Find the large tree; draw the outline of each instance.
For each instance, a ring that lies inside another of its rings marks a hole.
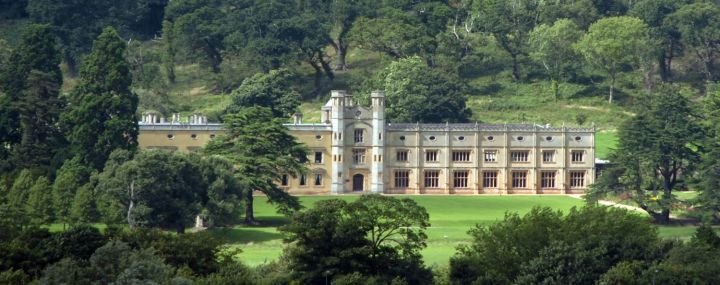
[[[428,66],[420,57],[410,57],[393,62],[381,72],[367,82],[365,89],[359,97],[364,103],[368,103],[371,90],[384,90],[386,98],[386,112],[388,120],[393,122],[404,123],[423,122],[427,123],[458,122],[467,122],[473,113],[466,105],[466,87],[458,77]]]
[[[528,37],[533,28],[538,24],[545,1],[535,0],[520,0],[516,1],[496,0],[482,0],[477,2],[472,12],[476,15],[476,24],[481,32],[492,35],[499,47],[509,54],[512,60],[512,75],[515,80],[521,80],[521,72],[520,67],[523,56],[527,56],[528,52]]]
[[[631,69],[636,68],[647,59],[650,53],[649,47],[651,47],[648,35],[648,30],[647,25],[641,20],[637,18],[625,16],[615,17],[604,18],[591,25],[588,31],[575,46],[579,53],[582,54],[586,61],[595,68],[606,73],[610,80],[608,102],[612,103],[614,94],[615,82],[618,74],[626,69]]]
[[[289,117],[296,113],[300,104],[300,94],[292,88],[292,80],[296,76],[286,69],[272,70],[268,74],[263,73],[259,73],[245,79],[240,87],[232,92],[232,102],[225,111],[228,113],[235,113],[246,107],[258,106],[270,108],[274,117]]]
[[[0,144],[4,145],[0,151],[0,159],[10,162],[9,154],[13,156],[13,161],[16,167],[29,168],[35,168],[49,165],[55,154],[61,146],[62,136],[58,129],[57,122],[63,103],[58,97],[59,89],[62,84],[62,74],[59,66],[60,60],[56,45],[55,38],[49,26],[45,25],[29,25],[24,32],[21,42],[8,59],[7,65],[0,71],[0,122]]]
[[[663,86],[656,94],[644,97],[641,104],[644,108],[635,116],[631,118],[620,127],[619,134],[618,148],[611,153],[611,160],[614,166],[604,172],[597,182],[591,186],[591,192],[585,197],[591,202],[610,194],[626,193],[641,208],[647,212],[659,223],[669,223],[670,213],[676,201],[672,192],[677,189],[682,181],[693,173],[693,169],[699,158],[697,148],[704,134],[690,100],[682,95],[676,87]]]
[[[671,26],[678,31],[682,42],[688,50],[692,51],[702,65],[702,70],[707,84],[714,80],[713,69],[714,62],[720,53],[720,6],[714,2],[704,2],[704,1],[683,6],[670,16],[667,20]]]
[[[280,180],[283,174],[296,175],[305,171],[304,163],[307,162],[307,151],[305,147],[296,141],[296,138],[289,134],[287,128],[282,125],[283,119],[274,117],[272,111],[265,107],[249,107],[224,117],[226,133],[212,141],[205,147],[205,153],[223,156],[235,165],[235,175],[245,189],[245,197],[246,205],[245,222],[249,224],[256,224],[253,212],[253,191],[260,191],[268,197],[268,201],[277,205],[281,212],[288,214],[300,208],[299,200],[279,187],[276,182]]]
[[[72,152],[94,168],[100,170],[112,151],[119,148],[132,150],[137,147],[138,129],[136,111],[139,97],[130,90],[132,79],[129,69],[129,65],[125,57],[126,45],[113,28],[106,28],[94,43],[92,51],[82,69],[80,82],[71,95],[70,101],[71,105],[69,110],[63,114],[62,119],[64,126],[68,129],[67,137],[71,145]]]
[[[336,199],[319,202],[311,209],[295,214],[288,225],[281,227],[281,231],[287,233],[286,241],[295,244],[286,250],[293,275],[303,283],[314,284],[353,273],[359,273],[368,278],[372,277],[385,282],[398,278],[404,279],[408,284],[430,284],[430,273],[423,265],[420,252],[426,245],[425,229],[429,226],[429,217],[425,209],[409,198],[401,199],[377,195],[366,195],[351,203]]]
[[[542,65],[551,81],[553,97],[557,100],[559,92],[559,84],[567,79],[573,71],[577,70],[578,66],[577,62],[580,58],[572,47],[581,37],[582,33],[577,25],[569,19],[562,19],[557,21],[551,26],[543,24],[535,28],[530,35],[530,45],[531,49],[530,56],[533,60]]]
[[[658,42],[658,48],[655,54],[662,82],[668,82],[672,78],[672,72],[673,60],[682,53],[682,43],[680,37],[680,32],[674,27],[669,19],[672,13],[682,6],[682,2],[673,0],[643,0],[635,3],[629,13],[629,15],[642,19],[649,27],[651,38]]]

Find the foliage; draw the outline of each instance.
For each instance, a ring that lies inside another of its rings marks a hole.
[[[45,25],[29,25],[24,32],[19,46],[14,49],[8,60],[7,66],[0,70],[0,143],[7,146],[0,150],[0,158],[20,168],[40,168],[45,167],[46,172],[55,154],[62,146],[62,137],[56,125],[63,103],[58,97],[60,85],[62,84],[62,74],[58,65],[60,60],[51,29]]]
[[[297,142],[295,137],[289,134],[286,127],[282,125],[282,119],[273,117],[272,112],[269,108],[261,107],[248,107],[235,114],[230,114],[224,117],[226,133],[212,141],[205,148],[206,154],[223,156],[235,166],[235,177],[243,187],[246,204],[245,223],[255,223],[253,212],[253,191],[260,191],[269,197],[268,201],[277,205],[279,209],[288,214],[300,207],[297,199],[278,187],[274,182],[280,180],[283,174],[295,175],[305,170],[303,163],[307,162],[307,151],[305,147]]]
[[[624,70],[636,68],[645,61],[648,56],[651,45],[648,35],[647,24],[641,20],[633,17],[624,16],[601,19],[591,25],[587,32],[574,47],[578,50],[589,64],[607,74],[610,79],[610,88],[608,102],[612,103],[613,99],[615,83],[618,74]]]
[[[611,155],[611,160],[615,165],[596,181],[587,197],[588,202],[592,202],[609,193],[628,193],[636,203],[659,223],[668,223],[674,200],[672,193],[682,181],[681,176],[689,176],[699,159],[696,147],[704,135],[691,102],[675,87],[665,86],[654,95],[642,97],[645,108],[623,125],[618,132],[619,140],[618,147]]]
[[[112,151],[118,148],[131,150],[137,147],[138,129],[136,111],[139,98],[130,90],[132,79],[127,60],[125,59],[126,45],[119,37],[115,30],[111,28],[106,28],[93,44],[93,49],[81,71],[81,77],[80,82],[70,97],[71,109],[62,114],[62,122],[68,130],[66,135],[71,144],[71,148],[73,153],[95,169],[100,170]]]
[[[393,62],[388,67],[367,83],[368,89],[385,91],[386,103],[386,117],[392,122],[408,123],[417,122],[427,123],[432,122],[467,122],[473,113],[466,107],[466,87],[457,77],[429,67],[418,57],[410,57]],[[364,102],[369,102],[370,90],[365,90],[359,97]]]
[[[8,192],[7,199],[9,204],[15,207],[23,207],[27,202],[28,198],[30,194],[30,189],[34,186],[35,182],[35,175],[29,170],[23,169],[18,175],[15,179],[9,193]]]
[[[553,95],[557,101],[559,91],[559,83],[567,80],[571,74],[574,74],[578,68],[579,57],[576,52],[571,46],[581,38],[582,34],[579,28],[573,21],[566,19],[562,19],[557,21],[551,26],[545,24],[535,27],[530,34],[529,40],[530,46],[530,57],[535,61],[539,63],[546,69],[547,73],[551,80]]]
[[[642,218],[617,209],[586,206],[580,210],[574,209],[565,216],[548,208],[535,208],[524,217],[508,213],[503,221],[487,226],[477,226],[469,232],[473,239],[472,244],[459,247],[458,252],[450,261],[450,276],[453,281],[462,284],[508,284],[515,282],[524,284],[581,283],[598,279],[602,274],[619,262],[637,260],[644,261],[651,257],[658,242],[656,230],[646,223]]]
[[[29,189],[29,193],[26,205],[26,213],[30,216],[33,223],[38,224],[44,224],[52,222],[54,217],[52,202],[52,185],[46,177],[38,177],[36,180],[34,185]]]
[[[720,40],[720,33],[717,32],[720,28],[720,7],[717,3],[709,2],[697,2],[680,7],[676,12],[669,16],[668,21],[671,26],[679,32],[681,41],[688,49],[692,50],[697,59],[702,65],[703,73],[707,83],[715,79],[713,73],[714,67],[713,61],[717,59],[718,53],[720,50],[717,45]]]
[[[207,182],[202,179],[197,159],[185,155],[160,151],[147,151],[139,153],[132,158],[123,162],[112,161],[106,166],[107,170],[100,174],[96,190],[99,196],[101,211],[105,220],[115,223],[125,220],[131,228],[142,227],[158,227],[166,229],[172,229],[180,233],[184,232],[185,228],[199,212],[202,203],[206,194]]]
[[[96,204],[95,198],[94,187],[89,183],[77,189],[70,210],[70,220],[74,223],[89,223],[99,221],[99,215]]]
[[[63,223],[68,223],[71,221],[70,216],[73,203],[77,191],[88,182],[90,175],[90,169],[83,164],[78,156],[71,159],[66,160],[60,169],[58,170],[57,175],[52,187],[52,204],[55,216],[57,220]]]
[[[300,103],[300,96],[298,92],[291,88],[291,81],[294,76],[289,70],[284,69],[270,71],[268,74],[258,73],[251,77],[245,79],[240,87],[232,92],[233,101],[226,111],[228,113],[238,113],[242,108],[256,106],[271,108],[274,117],[285,118],[290,117],[298,111],[298,106]]]
[[[400,199],[376,195],[366,195],[351,203],[338,200],[329,200],[318,202],[314,208],[294,214],[291,223],[280,229],[287,234],[285,240],[293,245],[286,250],[290,263],[289,268],[302,283],[319,283],[326,278],[355,285],[355,275],[369,276],[388,281],[398,277],[405,279],[409,284],[424,284],[430,281],[432,273],[423,266],[419,252],[425,245],[426,236],[424,230],[429,225],[427,211],[408,198]]]

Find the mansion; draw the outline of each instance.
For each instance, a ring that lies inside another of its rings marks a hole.
[[[352,96],[344,91],[332,91],[332,97],[321,110],[321,123],[303,123],[301,114],[295,115],[293,123],[285,124],[290,133],[310,149],[308,172],[295,176],[283,176],[278,184],[292,194],[383,193],[388,194],[581,194],[595,180],[594,128],[553,127],[531,124],[447,124],[387,123],[385,119],[385,100],[383,92],[373,92],[371,108],[357,105]],[[145,113],[140,124],[140,148],[191,151],[202,148],[207,142],[223,134],[223,124],[208,123],[206,118],[197,114],[190,116],[187,122],[180,122],[180,116],[176,114],[168,121],[159,114]]]

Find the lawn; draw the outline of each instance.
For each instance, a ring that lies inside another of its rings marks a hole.
[[[446,265],[449,257],[455,253],[455,248],[460,244],[468,240],[467,231],[476,224],[488,224],[503,218],[506,211],[515,212],[523,214],[529,211],[533,206],[548,206],[559,210],[568,211],[571,207],[583,205],[583,200],[562,196],[410,196],[406,196],[415,200],[429,211],[431,227],[427,229],[428,241],[428,246],[423,252],[424,258],[428,264]],[[232,244],[243,250],[239,258],[249,265],[256,265],[275,259],[280,255],[283,245],[281,240],[282,236],[274,227],[287,222],[285,218],[275,212],[273,207],[265,203],[265,198],[259,197],[255,200],[256,217],[264,222],[268,222],[272,226],[254,227],[238,227],[222,230],[215,230],[214,234],[227,239]],[[330,198],[326,196],[300,197],[304,206],[311,206],[317,201]],[[350,201],[358,196],[338,196],[332,197]]]

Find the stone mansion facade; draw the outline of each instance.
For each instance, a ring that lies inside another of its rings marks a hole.
[[[301,115],[296,115],[293,123],[286,124],[289,132],[310,149],[308,172],[296,176],[284,175],[278,184],[290,193],[301,194],[383,193],[391,194],[582,194],[595,179],[595,165],[594,128],[551,127],[532,124],[405,124],[387,123],[385,119],[385,104],[383,92],[373,92],[371,108],[357,105],[350,94],[343,91],[332,91],[332,97],[321,110],[321,123],[303,123]],[[140,123],[140,148],[191,151],[201,148],[210,140],[223,133],[223,124],[210,123],[201,115],[191,115],[187,122],[180,123],[180,117],[176,114],[167,122],[160,114],[146,113]]]

